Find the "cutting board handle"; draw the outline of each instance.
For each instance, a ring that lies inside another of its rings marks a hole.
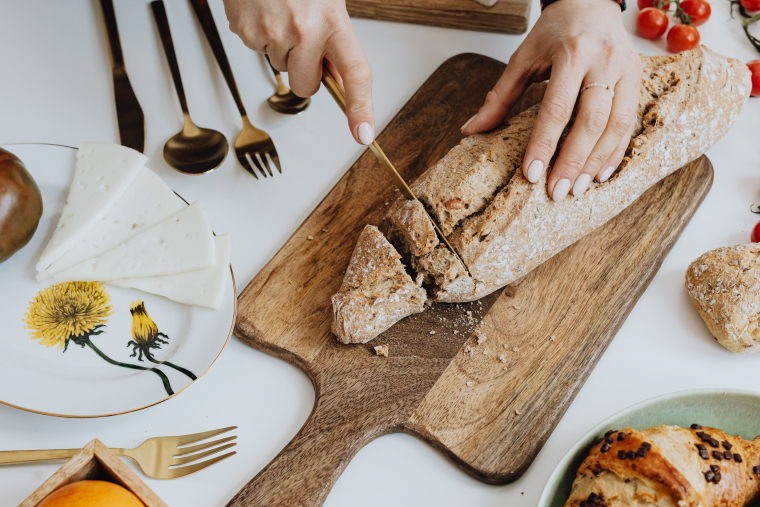
[[[345,397],[339,405],[335,402],[346,393],[335,393],[334,396],[317,396],[315,406],[307,421],[298,433],[280,453],[228,503],[226,507],[318,507],[322,505],[335,482],[356,453],[370,441],[382,435],[392,432],[391,428],[364,417],[345,405]]]

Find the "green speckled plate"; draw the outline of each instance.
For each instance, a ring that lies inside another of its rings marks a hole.
[[[651,399],[632,406],[614,415],[597,425],[579,440],[560,461],[548,479],[538,503],[538,507],[562,507],[569,496],[576,471],[586,456],[594,441],[602,437],[607,430],[631,427],[641,430],[652,426],[666,424],[687,427],[693,423],[719,428],[732,435],[740,435],[746,439],[751,439],[760,434],[760,393],[745,391],[717,389],[678,392]]]

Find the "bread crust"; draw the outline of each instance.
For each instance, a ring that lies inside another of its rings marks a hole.
[[[691,301],[714,337],[720,344],[731,351],[746,354],[760,350],[760,245],[753,243],[715,249],[704,254],[691,263],[686,272],[685,282]]]
[[[623,161],[609,180],[603,183],[593,182],[581,197],[569,196],[555,203],[547,193],[547,175],[532,185],[515,165],[522,161],[540,106],[536,106],[513,118],[494,131],[467,137],[440,161],[425,172],[411,187],[431,209],[451,243],[468,266],[472,279],[469,283],[450,283],[448,288],[438,287],[433,294],[435,300],[457,302],[476,300],[519,278],[618,214],[655,183],[705,152],[728,130],[748,97],[751,87],[749,71],[742,62],[720,56],[703,46],[672,56],[641,57],[644,71],[635,133]],[[447,210],[446,203],[453,199],[472,204],[467,209]],[[489,195],[499,178],[507,175],[508,182]],[[422,271],[429,282],[439,273]],[[476,182],[484,173],[490,176],[481,186]],[[504,165],[499,171],[492,167],[492,160]],[[415,266],[426,263],[416,261]]]

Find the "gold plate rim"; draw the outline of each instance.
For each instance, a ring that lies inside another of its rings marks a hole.
[[[23,407],[0,400],[0,404],[16,409],[31,413],[54,417],[77,419],[90,419],[116,416],[139,411],[146,409],[164,402],[175,397],[197,383],[200,379],[204,377],[217,361],[226,348],[233,332],[237,316],[237,294],[235,276],[230,263],[230,272],[232,277],[233,291],[233,314],[231,326],[224,344],[217,355],[207,369],[193,381],[183,388],[171,395],[144,406],[119,412],[93,415],[75,415],[52,413]],[[51,143],[21,142],[14,143],[0,143],[0,146],[25,145],[33,145],[54,146],[72,149],[76,150],[77,148],[66,145]],[[182,197],[176,194],[186,202]]]

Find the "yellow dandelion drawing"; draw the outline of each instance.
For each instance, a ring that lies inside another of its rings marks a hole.
[[[131,330],[132,337],[139,344],[150,344],[155,340],[158,333],[158,327],[150,317],[146,311],[143,300],[138,300],[130,303],[130,309],[133,319]]]
[[[32,337],[48,347],[58,345],[59,350],[63,348],[68,339],[89,334],[99,325],[104,324],[113,313],[109,295],[101,282],[66,282],[50,286],[40,291],[30,303],[24,322]]]
[[[133,352],[130,357],[137,356],[139,361],[143,361],[143,355],[150,361],[156,364],[163,364],[181,372],[193,380],[197,378],[193,373],[186,369],[168,361],[159,361],[154,358],[150,349],[161,349],[161,345],[168,345],[170,339],[166,334],[159,332],[158,327],[149,315],[142,300],[136,300],[130,304],[130,312],[133,318],[131,332],[134,341],[129,341],[127,347],[133,346]]]

